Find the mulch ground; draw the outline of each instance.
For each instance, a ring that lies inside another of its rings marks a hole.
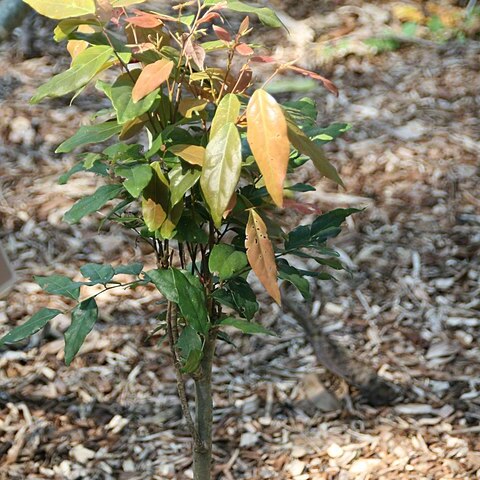
[[[357,22],[347,35],[351,45],[358,45],[367,25],[381,27],[377,2],[352,2],[322,16],[299,21],[315,30],[310,43],[302,43],[293,35],[277,44],[278,55],[302,56],[305,66],[319,66],[342,90],[338,100],[319,88],[309,92],[320,104],[319,123],[349,122],[354,128],[327,148],[330,159],[338,166],[347,189],[337,190],[308,167],[300,174],[318,188],[304,197],[324,210],[346,206],[365,207],[334,243],[351,272],[336,275],[338,281],[322,283],[312,310],[319,323],[354,356],[371,363],[384,378],[410,389],[412,395],[390,407],[374,408],[318,365],[299,325],[265,297],[258,320],[279,334],[278,338],[234,336],[238,348],[220,344],[215,369],[215,460],[219,479],[390,479],[480,479],[480,345],[478,340],[480,329],[480,98],[479,47],[477,41],[438,43],[410,42],[397,51],[376,55],[365,49],[323,61],[316,57],[336,17],[338,29],[352,16]],[[101,319],[70,368],[64,367],[62,333],[70,321],[62,315],[53,321],[51,330],[36,335],[28,344],[0,351],[0,479],[191,479],[190,444],[180,413],[167,350],[146,336],[154,328],[159,296],[150,288],[133,291],[111,291],[99,297]],[[64,309],[69,302],[43,294],[31,276],[58,273],[76,277],[83,262],[126,263],[141,259],[154,266],[154,259],[148,249],[116,226],[107,225],[98,234],[98,216],[72,228],[61,221],[63,213],[79,198],[100,183],[94,177],[76,176],[66,187],[55,184],[58,176],[74,163],[74,157],[54,155],[54,148],[86,121],[101,101],[91,89],[71,105],[61,99],[30,107],[27,102],[37,86],[67,64],[54,45],[46,44],[44,57],[18,60],[11,44],[3,47],[0,56],[6,68],[0,74],[0,235],[18,275],[18,283],[8,297],[0,301],[0,331],[4,333],[43,306]],[[340,408],[327,412],[304,412],[298,402],[307,395],[312,372],[340,399]],[[39,40],[49,38],[48,30],[39,29]]]

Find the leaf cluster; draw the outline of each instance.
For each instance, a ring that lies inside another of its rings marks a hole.
[[[311,225],[302,225],[289,232],[282,231],[274,209],[291,206],[302,212],[313,213],[319,210],[291,197],[315,189],[307,184],[291,185],[287,176],[310,160],[321,174],[342,186],[338,172],[326,157],[321,147],[348,129],[348,125],[335,124],[323,129],[316,126],[317,108],[309,98],[280,104],[267,91],[269,81],[286,70],[320,81],[331,93],[338,94],[336,87],[327,79],[292,63],[282,64],[258,51],[258,46],[249,41],[252,15],[271,28],[283,26],[273,10],[265,7],[254,7],[238,0],[199,0],[176,4],[169,13],[130,8],[143,1],[127,0],[28,0],[29,4],[43,14],[59,20],[54,33],[56,41],[65,41],[72,58],[71,67],[40,87],[31,102],[67,95],[77,96],[90,84],[109,100],[110,107],[95,114],[90,125],[83,126],[56,149],[60,154],[115,139],[114,143],[100,151],[80,155],[80,161],[59,180],[63,184],[78,173],[91,173],[105,177],[105,184],[75,203],[65,215],[65,221],[75,225],[113,202],[102,221],[116,222],[134,231],[153,247],[158,267],[142,273],[142,264],[114,268],[109,265],[85,265],[80,271],[87,281],[77,282],[59,275],[36,278],[40,286],[49,293],[65,296],[79,303],[71,311],[72,323],[66,333],[66,363],[70,363],[99,316],[94,296],[79,301],[81,288],[102,285],[107,289],[126,286],[115,281],[116,274],[127,273],[137,277],[128,286],[152,283],[175,310],[160,318],[160,327],[168,331],[186,373],[198,369],[206,336],[226,326],[235,327],[246,333],[267,333],[264,328],[251,322],[258,309],[256,296],[246,279],[252,269],[274,301],[281,303],[278,279],[290,282],[309,300],[309,277],[332,278],[323,268],[342,269],[336,253],[325,243],[340,232],[340,225],[355,209],[340,209],[316,217]],[[61,312],[43,309],[25,324],[9,333],[0,343],[17,341],[33,333]],[[287,260],[292,256],[315,259],[320,266],[316,272],[295,269]],[[272,75],[260,88],[253,88],[257,65],[270,64]],[[229,10],[246,15],[237,30],[228,29],[224,14]],[[106,81],[105,70],[113,72],[113,80]]]

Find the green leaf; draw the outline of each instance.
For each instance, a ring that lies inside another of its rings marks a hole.
[[[91,282],[99,283],[104,285],[108,283],[113,277],[115,275],[115,271],[112,266],[107,264],[106,265],[91,263],[83,265],[80,269],[80,271],[85,278],[89,278]]]
[[[311,235],[311,227],[306,225],[300,225],[289,233],[287,239],[285,243],[285,249],[290,250],[310,245]]]
[[[286,114],[287,125],[288,129],[288,136],[293,147],[301,153],[311,158],[311,159],[318,171],[328,178],[343,186],[343,182],[339,176],[337,171],[333,165],[328,161],[321,147],[310,140],[304,132],[296,125],[288,114]]]
[[[43,308],[32,316],[29,320],[12,330],[0,339],[0,347],[7,343],[14,343],[22,340],[34,334],[40,330],[51,320],[58,315],[62,313],[61,311],[55,309]]]
[[[160,228],[167,218],[169,212],[170,202],[170,192],[168,182],[162,170],[160,162],[155,162],[150,165],[153,171],[152,177],[149,183],[143,192],[142,209],[143,218],[146,226],[151,232],[155,232]]]
[[[23,0],[40,14],[53,19],[63,19],[73,17],[77,17],[90,14],[95,14],[96,9],[94,0],[71,0],[67,1],[63,0]]]
[[[176,165],[169,173],[171,195],[170,202],[172,207],[182,200],[186,192],[192,188],[196,184],[200,177],[201,173],[200,169],[190,168],[186,168],[181,165]]]
[[[81,25],[94,25],[98,26],[98,21],[93,18],[69,18],[60,21],[57,25],[54,30],[54,41],[59,42],[66,39],[68,35],[78,28]]]
[[[183,373],[191,373],[195,372],[198,368],[203,355],[203,351],[195,349],[190,351],[188,357],[185,362],[181,370],[182,370]]]
[[[160,292],[167,300],[179,304],[179,296],[175,286],[172,269],[157,269],[145,272],[145,277],[155,285],[155,286]]]
[[[221,321],[219,325],[226,326],[230,326],[238,329],[244,333],[249,334],[263,334],[272,336],[276,336],[276,334],[270,331],[264,327],[262,325],[244,320],[229,317]]]
[[[105,89],[105,92],[110,99],[117,113],[117,119],[119,124],[123,124],[144,114],[151,108],[160,90],[156,89],[148,95],[136,103],[133,102],[132,95],[134,84],[129,74],[126,73],[119,76],[112,86]],[[137,69],[129,72],[136,81],[141,71]]]
[[[79,172],[85,171],[94,173],[103,176],[108,176],[108,166],[103,163],[99,162],[95,162],[91,168],[87,169],[83,161],[73,166],[70,170],[59,177],[58,182],[59,185],[63,185],[67,183],[71,176]]]
[[[315,101],[308,97],[305,97],[301,99],[296,101],[291,101],[283,103],[283,105],[294,120],[300,122],[300,125],[314,126],[318,114],[316,105]]]
[[[152,177],[153,171],[149,164],[141,163],[136,163],[129,165],[123,165],[116,168],[114,173],[127,179],[122,183],[132,197],[137,198],[142,193],[144,189],[149,183]]]
[[[177,269],[171,268],[167,269],[162,269],[152,270],[145,273],[146,277],[152,282],[167,300],[178,304],[180,310],[183,316],[190,325],[198,332],[204,334],[208,332],[209,325],[209,321],[205,303],[205,296],[203,288],[193,276],[184,273]]]
[[[232,346],[236,349],[238,349],[237,345],[233,342],[229,335],[222,331],[218,331],[217,334],[217,338],[222,341]]]
[[[301,183],[297,183],[297,184],[287,187],[284,189],[296,192],[300,192],[302,193],[312,191],[316,191],[315,187],[314,187],[310,185]]]
[[[339,228],[348,216],[361,211],[361,210],[353,208],[343,209],[339,208],[326,213],[316,218],[312,224],[311,229],[311,233],[314,237],[318,235],[322,232],[330,228]]]
[[[205,303],[205,298],[203,290],[203,287],[193,285],[189,280],[186,275],[179,270],[171,268],[175,286],[178,296],[178,305],[182,314],[186,320],[196,331],[204,334],[208,332],[209,326],[209,322],[208,315]]]
[[[94,46],[87,49],[79,54],[73,61],[70,69],[55,76],[46,83],[38,88],[35,96],[31,99],[31,103],[38,103],[43,99],[47,97],[59,97],[77,90],[86,85],[103,67],[113,54],[113,49],[109,46]]]
[[[285,260],[281,259],[277,263],[279,271],[279,278],[280,278],[289,282],[296,287],[307,301],[311,301],[310,285],[307,279],[304,278],[299,270],[289,265]]]
[[[209,257],[209,269],[212,273],[217,272],[221,280],[225,280],[230,278],[245,268],[248,264],[247,258],[244,252],[238,251],[232,246],[224,244],[215,245]]]
[[[87,153],[84,158],[84,160],[83,164],[86,170],[91,170],[97,162],[98,162],[103,158],[101,154],[95,153]]]
[[[327,266],[336,270],[344,270],[344,266],[341,261],[335,258],[326,258],[314,257],[315,261],[320,264],[323,265]]]
[[[83,126],[70,138],[64,142],[56,149],[55,153],[69,153],[75,148],[89,144],[104,142],[122,130],[122,126],[117,124],[115,121],[109,121],[104,123],[96,125]]]
[[[200,350],[202,349],[202,343],[201,339],[198,334],[191,326],[186,326],[183,330],[177,342],[177,346],[181,351],[183,358],[187,358],[190,352],[195,349]]]
[[[83,284],[80,282],[74,282],[69,278],[62,275],[54,275],[50,276],[35,276],[34,278],[36,283],[45,291],[52,294],[60,295],[76,300],[78,300],[80,293],[80,286]]]
[[[106,185],[102,186],[92,195],[83,198],[74,204],[69,211],[66,212],[64,216],[64,220],[71,224],[77,223],[85,216],[94,213],[100,209],[109,201],[117,197],[123,189],[122,185]]]
[[[177,342],[177,345],[180,350],[183,361],[183,366],[182,371],[185,373],[192,373],[197,370],[202,356],[202,341],[198,334],[191,326],[186,326],[183,330]]]
[[[177,226],[177,232],[175,237],[178,241],[183,242],[188,242],[198,244],[207,244],[209,237],[208,233],[204,230],[202,228],[196,221],[197,217],[193,216],[192,212],[188,212],[183,215],[179,222]]]
[[[119,274],[138,275],[142,272],[143,268],[143,264],[138,262],[127,265],[121,265],[114,267],[115,275]]]
[[[218,302],[231,308],[238,312],[240,315],[248,320],[251,320],[257,311],[259,307],[254,293],[247,281],[240,277],[236,277],[227,282],[224,288],[215,290],[212,295]]]
[[[222,129],[222,127],[229,123],[235,123],[239,116],[240,112],[241,104],[236,95],[230,93],[225,95],[218,106],[214,117],[212,121],[210,132],[210,139],[214,138],[218,132]]]
[[[221,224],[223,215],[229,203],[237,185],[240,175],[242,163],[242,149],[240,136],[236,126],[232,123],[228,123],[221,128],[214,138],[209,141],[206,150],[205,162],[202,171],[200,182],[205,199],[210,209],[213,221],[218,228]]]
[[[322,145],[332,141],[344,133],[351,129],[352,126],[350,124],[340,123],[334,123],[325,128],[320,128],[316,127],[312,128],[308,128],[304,130],[307,136],[315,141],[318,145]]]
[[[65,339],[65,362],[68,367],[81,347],[86,337],[93,328],[98,318],[98,308],[95,299],[91,298],[80,303],[72,312],[72,322],[70,326],[66,331],[64,335]]]
[[[265,7],[254,7],[246,4],[238,0],[228,0],[227,8],[234,11],[244,13],[251,13],[257,15],[259,19],[264,25],[275,28],[282,27],[282,23],[276,14],[272,9]]]

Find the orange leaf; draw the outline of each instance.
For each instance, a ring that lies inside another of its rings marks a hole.
[[[219,13],[213,12],[208,12],[202,17],[198,20],[196,24],[197,26],[203,23],[207,23],[213,20],[218,18],[223,21],[223,20]]]
[[[241,43],[237,45],[236,48],[237,53],[238,53],[243,56],[249,56],[253,54],[255,52],[254,51],[251,47],[244,43]]]
[[[223,28],[219,26],[214,25],[213,28],[214,31],[217,37],[221,40],[226,42],[230,42],[232,40],[231,36],[229,32]]]
[[[69,40],[67,44],[67,49],[71,56],[72,60],[73,60],[88,47],[88,42],[81,40]],[[80,25],[77,30],[80,33],[94,33],[97,31],[93,26],[87,25]]]
[[[236,192],[234,192],[230,200],[224,213],[223,214],[223,218],[225,219],[228,217],[235,207],[237,203],[237,197],[238,199]]]
[[[339,91],[335,84],[326,78],[314,72],[293,65],[289,65],[287,68],[294,71],[311,78],[322,82],[325,88],[338,97]]]
[[[251,209],[249,212],[249,217],[246,229],[246,235],[245,246],[247,250],[247,257],[250,265],[260,281],[272,298],[280,305],[281,301],[280,291],[278,286],[277,273],[277,269],[273,247],[268,235],[265,223],[255,210]]]
[[[162,59],[146,66],[142,71],[136,82],[132,92],[132,98],[135,103],[139,101],[157,88],[168,79],[172,70],[174,65],[173,61],[167,61],[166,59]]]
[[[239,34],[241,35],[245,35],[247,32],[249,28],[250,23],[249,22],[249,18],[247,15],[241,23],[239,29]]]
[[[173,153],[187,162],[191,164],[196,165],[203,166],[205,158],[205,147],[193,145],[181,145],[180,144],[169,147],[169,151]]]
[[[317,206],[313,204],[305,202],[298,202],[292,199],[285,199],[284,204],[285,208],[294,210],[300,213],[305,215],[314,214],[321,214],[322,210]]]
[[[280,207],[283,205],[283,186],[285,179],[289,160],[290,146],[287,130],[287,123],[283,111],[274,98],[263,89],[259,89],[252,95],[247,108],[247,139],[259,168],[264,178],[266,188],[276,205]]]
[[[139,15],[134,17],[125,18],[127,22],[141,28],[155,28],[159,26],[163,25],[163,23],[157,16],[143,12]]]
[[[276,63],[277,61],[274,57],[261,55],[259,55],[251,57],[250,61],[252,62],[265,63]]]

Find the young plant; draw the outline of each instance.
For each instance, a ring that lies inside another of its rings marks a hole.
[[[247,37],[252,29],[246,16],[236,32],[224,27],[224,14],[229,10],[253,15],[270,27],[282,26],[272,9],[253,7],[237,0],[198,0],[175,5],[169,13],[126,8],[143,2],[132,0],[26,0],[38,12],[60,21],[53,32],[57,41],[66,40],[72,59],[71,67],[39,88],[31,102],[67,95],[77,96],[91,83],[110,100],[111,108],[97,112],[91,125],[85,126],[58,147],[57,153],[67,153],[90,144],[100,144],[116,136],[119,140],[98,153],[87,153],[59,182],[64,185],[72,175],[82,172],[103,176],[106,182],[96,192],[79,200],[65,215],[66,222],[73,224],[115,202],[104,218],[134,231],[155,251],[157,268],[145,271],[141,263],[119,266],[88,264],[79,269],[85,280],[79,282],[60,275],[36,278],[36,282],[48,293],[65,296],[77,303],[70,313],[72,323],[65,333],[65,362],[69,366],[98,319],[98,284],[105,290],[153,284],[166,300],[166,308],[158,314],[158,331],[164,331],[176,374],[178,392],[185,420],[193,440],[193,471],[196,480],[210,479],[212,458],[212,366],[217,340],[231,341],[223,329],[233,327],[247,334],[271,334],[261,324],[252,322],[258,309],[256,296],[247,280],[252,270],[271,297],[280,305],[279,279],[292,283],[310,301],[309,277],[320,280],[332,278],[323,268],[342,269],[337,253],[326,245],[327,240],[339,234],[342,223],[355,209],[338,209],[316,217],[312,223],[284,232],[275,211],[284,206],[308,213],[318,213],[316,207],[292,199],[292,195],[314,190],[309,184],[292,184],[285,178],[310,159],[322,174],[341,185],[337,171],[327,160],[320,146],[344,132],[347,125],[335,124],[323,129],[315,125],[317,113],[314,101],[304,99],[280,105],[264,88],[279,72],[289,70],[320,80],[332,93],[338,93],[334,85],[323,77],[291,64],[278,64],[273,58],[256,54]],[[35,333],[61,312],[46,307],[0,340],[0,345],[15,342]],[[261,88],[252,89],[254,66],[271,62],[273,74]],[[299,270],[288,262],[294,256],[317,261],[320,269],[313,271]],[[195,385],[195,416],[191,417],[185,382],[190,377]],[[132,275],[132,281],[124,284],[118,280],[120,274]],[[97,286],[97,293],[88,296],[88,287]]]

